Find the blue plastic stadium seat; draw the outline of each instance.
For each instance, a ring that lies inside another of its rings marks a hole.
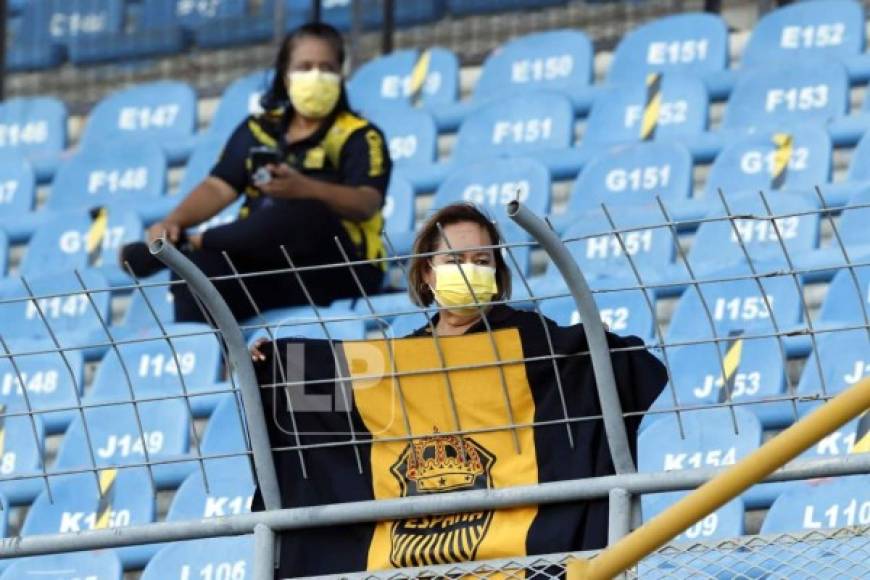
[[[708,217],[743,216],[781,216],[774,219],[741,219],[704,222],[699,227],[688,258],[696,277],[732,264],[739,265],[747,274],[751,273],[743,247],[756,268],[788,270],[789,261],[813,251],[819,244],[820,215],[814,212],[818,207],[818,199],[809,194],[770,194],[765,197],[771,214],[759,195],[755,193],[746,193],[727,200],[727,213],[721,202],[711,200],[711,205],[720,207],[711,211]],[[784,245],[788,255],[782,250]]]
[[[7,266],[9,249],[9,241],[7,236],[4,231],[0,228],[0,278],[6,275]]]
[[[605,214],[600,209],[573,215],[575,219],[565,231],[562,238],[575,261],[588,278],[610,278],[626,280],[636,283],[632,262],[645,283],[647,283],[688,276],[674,263],[675,249],[670,229],[661,226],[663,218],[656,212],[625,207],[619,207],[609,212],[621,234],[621,240],[614,234]]]
[[[742,500],[738,498],[729,502],[714,512],[708,515],[672,539],[669,543],[711,541],[737,537],[745,534],[744,520],[745,510]],[[687,492],[668,492],[670,493],[646,494],[642,496],[642,513],[644,523],[648,522],[680,499],[685,496]],[[639,574],[643,577],[654,577],[648,572]],[[645,562],[641,562],[640,566],[643,572]]]
[[[746,339],[736,335],[720,343],[720,349],[711,343],[685,345],[668,349],[667,354],[672,380],[655,402],[652,408],[657,410],[674,408],[674,396],[679,406],[695,406],[732,401],[756,415],[765,427],[779,427],[790,423],[795,419],[790,405],[781,403],[758,404],[745,404],[746,402],[785,396],[787,388],[783,351],[775,338]],[[644,426],[654,423],[666,415],[651,414],[644,419]]]
[[[372,60],[362,65],[353,75],[347,84],[350,101],[355,108],[366,111],[378,110],[383,108],[394,109],[396,104],[421,105],[428,108],[451,104],[456,101],[459,90],[459,63],[455,53],[443,48],[435,47],[423,51],[413,50],[401,50]]]
[[[822,327],[832,327],[859,324],[865,324],[865,312],[870,318],[870,266],[855,267],[853,271],[841,270],[835,275],[830,285],[819,315],[817,326]]]
[[[498,159],[466,165],[449,176],[439,187],[433,201],[433,208],[438,209],[452,203],[462,201],[471,202],[483,209],[497,222],[506,242],[526,242],[531,240],[528,234],[506,216],[504,205],[518,198],[526,207],[537,215],[548,215],[551,201],[551,179],[546,167],[536,160],[519,157],[512,159]],[[529,269],[529,246],[519,246],[510,249],[523,272]],[[507,263],[513,266],[513,261],[506,255]]]
[[[7,235],[10,241],[18,243],[25,241],[29,237],[40,222],[46,218],[47,214],[32,212],[35,204],[36,194],[35,177],[33,167],[24,155],[16,149],[0,150],[0,227]]]
[[[247,461],[249,453],[246,434],[243,428],[242,408],[234,395],[229,395],[220,403],[210,417],[200,442],[201,457],[221,455],[228,455],[228,457],[215,457],[204,461],[205,466],[217,465],[217,470],[231,461]]]
[[[272,70],[260,70],[237,79],[226,88],[215,111],[205,137],[211,141],[219,142],[222,148],[226,140],[236,128],[248,115],[262,112],[260,101],[263,94],[267,89],[272,77]],[[203,145],[201,139],[187,164],[188,170],[196,157],[198,151]]]
[[[848,111],[849,83],[845,67],[838,61],[807,57],[800,60],[790,61],[787,67],[778,62],[756,67],[742,74],[735,85],[726,107],[722,123],[722,129],[734,133],[763,130],[780,130],[784,127],[793,127],[813,122],[825,126],[844,117]],[[860,136],[853,131],[848,134],[840,134],[831,128],[832,140],[838,146],[855,144]]]
[[[131,333],[142,332],[159,328],[154,316],[164,325],[174,322],[173,296],[169,290],[168,284],[170,277],[168,268],[150,277],[140,279],[141,289],[137,288],[132,291],[131,299],[121,326],[123,331]]]
[[[558,92],[571,98],[574,108],[581,112],[587,111],[594,97],[595,90],[590,86],[593,72],[593,51],[591,43],[586,35],[576,30],[554,30],[527,35],[511,40],[489,55],[484,63],[482,72],[470,100],[440,107],[433,109],[438,126],[443,130],[456,128],[465,119],[489,101],[508,95],[542,90]]]
[[[150,337],[146,340],[119,345],[106,353],[97,371],[89,398],[101,402],[112,402],[130,400],[130,388],[137,399],[161,396],[177,396],[179,401],[189,405],[195,415],[208,415],[220,400],[220,396],[210,395],[190,396],[186,402],[182,395],[213,392],[219,377],[221,362],[220,345],[209,326],[195,323],[166,324],[162,329],[171,339]],[[146,337],[159,331],[155,322]],[[129,338],[139,338],[143,333],[134,333]]]
[[[565,4],[567,0],[447,0],[448,9],[452,13],[459,16],[500,12],[505,12],[517,10],[528,9],[542,8],[550,6],[557,6]]]
[[[774,62],[787,62],[791,64],[809,57],[822,56],[836,59],[858,69],[867,68],[860,66],[862,54],[865,48],[864,11],[860,3],[849,0],[831,0],[823,3],[815,2],[800,2],[773,11],[765,15],[756,25],[741,57],[741,66],[747,68]],[[867,80],[867,70],[855,75],[855,80]]]
[[[250,512],[255,485],[247,458],[230,458],[222,460],[212,460],[204,465],[208,484],[207,492],[202,472],[198,467],[182,484],[174,496],[167,515],[166,521],[196,520],[234,515]]]
[[[25,355],[21,353],[43,350],[45,345],[24,341],[12,340],[7,343],[14,357],[14,366],[8,357],[0,359],[0,404],[10,411],[20,412],[29,409],[37,412],[48,433],[53,434],[62,432],[69,424],[76,413],[72,410],[49,412],[53,409],[70,409],[76,407],[84,386],[84,362],[80,352],[50,353]],[[21,387],[23,381],[27,389],[27,401]]]
[[[773,533],[794,532],[862,525],[866,525],[870,511],[870,475],[856,475],[802,482],[782,495],[775,501],[762,524],[761,533]]]
[[[49,272],[71,272],[76,269],[96,269],[104,274],[112,286],[122,285],[129,282],[129,275],[120,268],[117,257],[118,251],[125,243],[142,240],[143,228],[140,218],[132,211],[107,209],[108,221],[104,231],[97,228],[101,218],[91,212],[83,211],[59,213],[41,225],[32,236],[20,268],[21,274],[26,276],[39,275]],[[101,230],[102,236],[96,237]]]
[[[191,420],[189,410],[181,400],[162,400],[132,404],[127,403],[92,407],[84,410],[84,418],[87,422],[87,430],[83,424],[82,415],[78,416],[69,427],[60,446],[54,468],[58,470],[89,468],[93,466],[91,454],[98,467],[133,465],[140,465],[147,461],[155,462],[168,461],[172,462],[151,466],[155,484],[161,488],[177,486],[195,467],[193,463],[175,461],[189,456]],[[103,402],[87,397],[86,402]]]
[[[273,0],[268,0],[254,6],[250,6],[245,3],[226,1],[221,2],[216,10],[206,11],[193,27],[194,43],[201,48],[222,48],[263,42],[271,39],[274,35],[274,28],[275,6]]]
[[[729,409],[717,408],[682,412],[679,416],[682,426],[682,431],[675,415],[669,412],[642,431],[638,437],[638,472],[674,471],[732,465],[747,456],[761,445],[762,429],[756,417],[750,411],[734,406],[732,415]],[[646,495],[642,497],[642,506],[649,502]],[[748,507],[754,507],[744,495]]]
[[[32,501],[41,491],[44,481],[40,476],[43,472],[43,452],[45,437],[43,422],[39,416],[34,416],[33,420],[24,415],[4,416],[0,430],[4,434],[3,448],[0,452],[0,493],[10,504],[17,505]],[[20,412],[20,409],[9,409],[9,412]],[[5,514],[0,518],[5,519]],[[6,479],[12,477],[18,479]]]
[[[99,102],[91,112],[81,142],[85,148],[93,143],[112,142],[119,136],[154,139],[163,147],[170,163],[176,164],[186,160],[193,146],[193,136],[197,121],[196,94],[189,85],[176,81],[159,81],[138,85],[113,93]]]
[[[11,560],[8,567],[0,576],[0,580],[30,580],[51,578],[53,580],[123,580],[123,571],[121,563],[115,551],[105,549],[96,551],[56,554]]]
[[[48,180],[53,174],[67,143],[67,108],[59,99],[51,97],[22,97],[7,100],[0,103],[0,149],[14,149],[26,156],[33,166],[36,177],[41,182]]]
[[[109,469],[100,470],[100,484],[93,472],[56,476],[50,478],[52,497],[43,491],[32,504],[22,527],[21,537],[43,534],[74,533],[87,530],[117,528],[153,523],[156,516],[155,493],[143,468]],[[116,551],[125,568],[142,568],[153,551],[146,546],[121,548]]]
[[[590,157],[598,153],[602,146],[637,142],[647,140],[677,141],[689,147],[696,159],[712,158],[717,149],[700,141],[702,135],[707,128],[709,101],[706,89],[702,81],[690,75],[677,73],[664,74],[652,73],[645,78],[641,77],[622,85],[612,85],[600,91],[591,109],[580,146]],[[660,98],[654,98],[652,94],[659,94]],[[651,90],[658,86],[658,91]]]
[[[661,142],[646,142],[608,148],[585,166],[572,188],[568,209],[568,214],[599,209],[604,202],[608,207],[630,205],[635,207],[646,206],[657,208],[656,197],[661,197],[664,202],[678,204],[689,199],[691,194],[693,165],[690,152],[682,144]]]
[[[397,316],[390,322],[389,333],[393,338],[400,338],[407,337],[420,328],[428,327],[429,321],[436,312],[434,308],[427,309],[428,315],[421,309],[416,312]]]
[[[187,573],[192,578],[212,577],[217,578],[229,578],[241,580],[252,577],[253,571],[253,536],[233,536],[174,543],[161,549],[148,563],[141,576],[141,580],[162,580],[168,578],[184,578]]]
[[[295,337],[315,339],[348,340],[359,340],[364,339],[366,334],[365,323],[361,320],[333,320],[337,316],[332,316],[328,313],[320,312],[325,321],[322,325],[312,313],[302,317],[293,315],[268,322],[268,329],[262,328],[254,332],[248,342],[252,344],[262,338],[267,338],[271,336],[275,338],[291,338]],[[338,314],[339,317],[350,317],[350,313]]]
[[[68,348],[86,348],[83,354],[89,360],[101,353],[105,349],[96,345],[106,342],[106,335],[100,320],[108,321],[110,312],[110,297],[108,284],[104,276],[94,270],[85,270],[80,273],[83,284],[90,291],[90,298],[82,292],[82,285],[72,272],[57,273],[27,278],[27,283],[34,294],[29,293],[20,279],[8,279],[0,281],[0,334],[5,338],[43,340],[53,345],[49,334],[54,334],[61,346]],[[27,300],[31,296],[39,297],[37,301]]]
[[[0,495],[0,510],[2,510],[2,513],[0,513],[0,538],[4,538],[7,536],[8,520],[8,502],[4,496]]]
[[[817,350],[811,354],[803,371],[797,389],[799,395],[809,398],[831,397],[854,385],[870,373],[870,342],[867,330],[853,330],[819,334],[816,338]],[[802,404],[802,408],[808,408],[812,405]]]
[[[620,335],[635,335],[646,341],[654,340],[655,330],[655,316],[640,290],[627,290],[619,292],[604,292],[595,294],[595,300],[600,312],[602,321],[606,324],[610,332]],[[572,297],[566,296],[543,301],[540,306],[541,312],[562,326],[572,325],[582,322]],[[651,295],[650,300],[654,308],[655,301]]]
[[[167,204],[162,198],[166,185],[166,159],[161,147],[155,142],[114,138],[110,142],[90,144],[60,166],[54,178],[52,194],[46,208],[54,210],[83,209],[109,205],[113,207],[134,209],[147,222],[163,216],[162,206]]]
[[[388,109],[381,109],[368,113],[367,118],[383,131],[388,142],[391,159],[397,168],[402,168],[409,173],[413,171],[413,166],[431,164],[435,161],[437,149],[437,130],[430,114],[420,110],[398,106]]]
[[[712,97],[721,97],[727,95],[730,85],[723,86],[719,80],[728,65],[728,34],[727,25],[720,16],[706,13],[688,13],[663,17],[638,27],[625,34],[615,49],[607,77],[608,84],[624,84],[645,78],[649,72],[671,73],[675,72],[692,74],[704,79]]]
[[[765,335],[774,332],[774,320],[779,330],[790,329],[803,321],[803,305],[800,290],[790,275],[762,277],[760,282],[767,299],[763,296],[756,280],[743,278],[743,274],[738,271],[727,269],[709,274],[717,279],[742,278],[734,280],[700,283],[698,288],[690,287],[682,295],[673,314],[669,331],[669,340],[712,338],[727,338],[732,332],[743,331],[747,337],[761,334]],[[699,296],[699,289],[704,298],[703,303]]]
[[[717,200],[716,191],[721,188],[726,195],[748,191],[807,190],[830,181],[832,169],[832,145],[829,135],[822,127],[810,124],[802,124],[788,130],[765,131],[745,136],[725,147],[711,166],[705,187],[705,197]]]

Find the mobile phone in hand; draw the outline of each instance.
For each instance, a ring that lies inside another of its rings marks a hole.
[[[249,157],[251,165],[251,169],[252,179],[255,185],[262,185],[271,181],[272,177],[266,166],[271,164],[276,165],[281,162],[281,157],[279,151],[273,148],[265,146],[258,146],[250,149]]]

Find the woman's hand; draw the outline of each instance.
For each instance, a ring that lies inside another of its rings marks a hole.
[[[266,356],[261,349],[270,340],[264,337],[259,339],[251,346],[250,351],[252,361],[257,362],[261,362],[266,360]]]
[[[271,164],[266,166],[273,178],[266,183],[258,186],[261,191],[270,196],[287,199],[302,197],[300,190],[300,179],[303,176],[297,171],[286,164],[274,165]]]
[[[154,224],[147,230],[147,241],[150,243],[158,239],[164,238],[164,237],[174,244],[177,243],[181,233],[181,228],[179,224],[169,220],[165,220]]]

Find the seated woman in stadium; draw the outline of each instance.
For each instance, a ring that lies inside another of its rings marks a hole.
[[[149,242],[164,236],[181,248],[209,277],[233,274],[223,252],[241,273],[284,269],[285,272],[244,278],[244,283],[260,310],[308,303],[296,274],[287,272],[289,258],[296,267],[344,263],[340,243],[350,261],[382,258],[384,251],[380,235],[383,222],[381,211],[391,170],[391,160],[381,130],[350,110],[341,73],[345,54],[341,36],[331,25],[309,22],[286,37],[277,56],[272,84],[263,98],[264,113],[248,117],[232,134],[212,172],[161,222],[148,229]],[[318,305],[355,295],[358,288],[347,266],[303,271],[300,279]],[[215,284],[238,319],[256,314],[238,279]],[[172,285],[176,321],[201,321],[204,317],[186,285]],[[148,275],[161,267],[141,243],[126,245],[121,254],[137,275]],[[210,219],[242,195],[245,199],[236,221],[193,235],[187,230]],[[384,273],[380,264],[364,264],[353,267],[367,293],[377,293]]]
[[[611,475],[614,471],[583,325],[562,327],[536,313],[509,307],[511,274],[497,247],[502,239],[493,222],[471,204],[453,204],[440,209],[425,223],[416,240],[409,277],[411,298],[422,307],[437,302],[439,309],[432,322],[404,341],[362,343],[291,338],[259,343],[252,349],[272,447],[283,451],[274,453],[283,508],[377,498],[382,499],[477,489],[490,489]],[[608,504],[607,499],[447,516],[423,515],[395,522],[369,523],[318,533],[284,534],[279,577],[459,562],[466,560],[600,548],[607,544]],[[615,378],[632,456],[641,417],[660,393],[667,379],[663,365],[645,349],[640,339],[607,334]],[[341,392],[335,369],[355,369],[363,376],[352,388],[353,415],[340,404],[317,407],[317,412],[294,412],[308,401],[306,387],[318,388],[317,394]],[[298,445],[312,442],[312,432],[325,447],[303,451],[308,480],[299,468]],[[305,381],[291,383],[282,369],[304,373]],[[393,379],[393,368],[407,372],[400,382]],[[256,496],[253,509],[263,509],[262,499]],[[349,417],[353,417],[353,437],[348,438]],[[356,459],[353,448],[364,440]]]

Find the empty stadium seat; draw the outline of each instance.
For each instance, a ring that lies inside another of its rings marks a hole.
[[[109,468],[99,470],[99,483],[96,475],[91,472],[50,477],[51,497],[44,491],[34,500],[20,532],[23,537],[44,534],[73,533],[89,530],[125,527],[151,523],[155,521],[156,511],[154,492],[147,475],[142,468],[132,468],[122,469]],[[125,568],[142,568],[154,550],[147,546],[132,546],[115,550]]]
[[[667,227],[655,226],[662,223],[662,217],[655,212],[622,207],[611,213],[622,241],[615,234],[602,210],[573,214],[572,224],[565,231],[562,238],[575,261],[587,278],[602,277],[630,280],[635,284],[634,267],[638,270],[643,281],[647,283],[680,277],[681,273],[678,266],[674,264],[675,248],[671,233]],[[547,276],[553,271],[548,267]]]
[[[9,241],[4,231],[0,228],[0,278],[6,275],[7,266],[9,249]]]
[[[601,292],[594,295],[602,320],[607,326],[609,331],[618,335],[635,335],[646,341],[652,340],[655,334],[654,326],[655,316],[640,290],[629,290],[618,292]],[[543,301],[540,306],[541,312],[562,326],[577,324],[581,322],[580,316],[572,297],[568,296]],[[654,308],[655,302],[651,296],[651,301]]]
[[[837,228],[837,233],[846,251],[850,263],[866,263],[870,252],[870,230],[866,226],[870,217],[870,184],[863,182],[856,184],[845,183],[831,184],[836,186],[845,185],[858,185],[853,188],[822,187],[821,189],[826,205],[844,205]],[[813,254],[798,260],[798,267],[805,270],[804,278],[809,281],[816,277],[827,282],[838,270],[825,268],[829,266],[844,267],[847,261],[836,235],[829,245],[824,246]],[[836,199],[842,197],[848,197],[845,203],[837,204]]]
[[[33,231],[48,215],[43,212],[32,212],[36,199],[36,187],[34,170],[27,158],[19,151],[12,149],[0,150],[0,227],[6,234],[11,242],[21,243],[31,236]]]
[[[405,168],[408,172],[413,171],[413,165],[431,164],[435,161],[437,149],[437,130],[430,114],[420,110],[410,108],[396,107],[392,109],[382,109],[368,113],[367,118],[383,131],[388,142],[390,157],[396,168]]]
[[[193,146],[193,136],[197,121],[196,94],[189,85],[176,81],[157,81],[150,83],[137,85],[114,93],[101,100],[90,113],[82,138],[82,144],[86,147],[93,143],[111,142],[119,136],[154,139],[164,150],[170,163],[176,164],[186,160]]]
[[[190,323],[169,324],[159,329],[155,323],[149,331],[132,334],[128,338],[148,337],[144,341],[121,344],[106,353],[96,373],[89,397],[91,401],[108,402],[131,400],[131,389],[135,399],[163,396],[178,396],[178,401],[189,405],[195,415],[208,415],[219,401],[219,396],[211,395],[192,396],[214,391],[221,365],[220,347],[211,327],[202,324]],[[172,338],[166,339],[154,336],[162,330]],[[183,395],[192,395],[185,400]]]
[[[850,271],[846,269],[840,270],[834,277],[830,285],[819,315],[818,327],[831,327],[858,323],[865,324],[865,315],[870,317],[870,266],[857,267]]]
[[[72,272],[60,273],[29,277],[26,282],[34,293],[30,294],[19,279],[0,280],[0,335],[7,339],[12,338],[41,340],[53,345],[52,334],[62,346],[69,348],[89,347],[83,353],[88,360],[105,349],[96,345],[107,340],[100,320],[109,321],[110,297],[107,280],[99,273],[88,269],[80,273],[86,288],[92,291],[89,296],[83,293],[81,284]],[[38,297],[37,303],[27,299],[32,296]]]
[[[25,276],[39,275],[48,272],[69,272],[72,277],[72,270],[96,269],[103,273],[111,285],[122,285],[129,282],[129,276],[118,264],[118,252],[124,244],[141,240],[143,236],[142,222],[134,212],[122,209],[117,211],[103,208],[104,210],[83,211],[59,213],[38,227],[30,241],[20,267],[21,274]]]
[[[402,27],[423,24],[440,18],[445,10],[444,0],[407,0],[395,4],[394,22],[396,26]],[[342,31],[349,31],[352,26],[352,0],[332,0],[321,5],[321,21],[328,23]],[[287,30],[291,30],[313,19],[312,5],[305,0],[285,0],[287,17],[285,24]],[[379,28],[383,22],[383,8],[380,0],[363,0],[361,4],[362,26],[366,28]]]
[[[428,315],[421,309],[417,312],[395,316],[390,323],[389,330],[389,335],[394,338],[400,338],[407,337],[420,328],[428,328],[429,322],[437,311],[431,309],[427,309]]]
[[[652,73],[622,85],[610,85],[599,93],[590,111],[581,144],[590,156],[596,155],[602,146],[653,140],[667,140],[680,142],[688,146],[696,158],[705,159],[714,155],[716,151],[697,141],[707,128],[709,101],[706,89],[701,80],[689,75],[677,73],[665,74]]]
[[[812,213],[819,208],[817,200],[813,195],[785,194],[771,194],[766,196],[767,208],[759,195],[755,193],[747,193],[727,200],[727,210],[717,201],[720,208],[710,212],[708,218],[731,216],[758,216],[758,219],[727,219],[703,222],[698,229],[692,248],[687,257],[696,276],[736,263],[747,274],[751,273],[744,251],[748,253],[753,265],[758,269],[767,270],[775,269],[788,270],[790,260],[813,251],[819,244],[820,213]],[[783,216],[765,220],[766,215]]]
[[[221,4],[238,4],[238,7],[214,11],[206,10],[199,22],[193,26],[194,41],[197,46],[203,48],[223,48],[257,43],[267,41],[274,37],[275,4],[274,0],[268,0],[255,5],[231,2],[225,2]]]
[[[814,123],[825,126],[845,116],[848,111],[849,85],[845,67],[837,61],[807,57],[799,60],[790,61],[787,67],[778,62],[752,68],[741,75],[736,83],[726,106],[722,123],[722,130],[737,131],[779,130],[784,127],[792,127]],[[855,144],[860,136],[844,138],[837,134],[831,134],[835,145]]]
[[[166,517],[167,521],[198,520],[205,518],[222,517],[250,512],[255,486],[254,481],[247,458],[229,458],[224,460],[214,459],[204,465],[208,486],[207,492],[202,471],[198,468],[186,478],[175,494]]]
[[[705,80],[712,96],[723,96],[731,86],[722,87],[718,80],[719,75],[728,65],[728,32],[726,24],[720,16],[706,13],[687,13],[662,17],[640,26],[625,34],[614,51],[607,77],[608,83],[617,84],[630,83],[643,78],[650,72],[670,73],[675,72],[692,74]]]
[[[502,236],[510,243],[531,241],[530,236],[507,216],[503,206],[516,199],[537,215],[545,215],[549,213],[551,198],[551,182],[548,169],[536,160],[522,158],[498,159],[466,165],[454,172],[439,186],[433,201],[433,208],[438,209],[455,202],[464,201],[473,203],[488,213],[491,218],[498,223]],[[510,248],[522,270],[527,271],[529,267],[529,246]],[[506,257],[507,262],[512,265],[511,259]]]
[[[67,143],[67,108],[59,99],[51,97],[19,97],[0,102],[0,149],[15,149],[25,155],[33,166],[37,179],[42,182],[48,180],[53,174]]]
[[[825,333],[820,333],[816,338],[817,351],[811,353],[803,370],[797,389],[798,394],[810,400],[822,397],[832,397],[858,382],[870,373],[870,340],[865,329]],[[807,408],[811,405],[802,403],[802,408]]]
[[[0,580],[33,580],[37,579],[68,580],[123,580],[123,571],[121,563],[115,551],[105,549],[87,552],[65,553],[15,559],[10,562],[9,566],[0,576]]]
[[[420,51],[412,49],[396,51],[367,62],[358,68],[347,83],[349,98],[354,108],[369,111],[387,108],[394,111],[397,104],[419,105],[428,108],[451,104],[457,99],[459,88],[459,63],[455,54],[447,49],[436,47]]]
[[[301,318],[295,312],[289,316],[268,322],[268,329],[262,328],[254,332],[248,341],[250,345],[262,338],[299,338],[345,340],[359,340],[364,339],[366,334],[365,323],[361,320],[356,319],[348,320],[334,320],[335,316],[330,316],[330,312],[321,312],[324,322],[318,322],[313,311]],[[337,316],[351,317],[349,311]]]
[[[162,199],[166,186],[166,159],[161,147],[154,141],[125,140],[117,137],[106,143],[92,143],[60,166],[53,181],[52,193],[47,204],[47,209],[64,210],[91,208],[98,206],[133,209],[146,221],[150,222],[165,215],[167,202],[175,201]]]
[[[138,280],[142,287],[133,290],[122,326],[124,332],[134,333],[157,329],[158,324],[154,317],[155,313],[162,325],[170,324],[174,321],[173,298],[168,285],[170,277],[169,270],[166,269],[148,278]]]
[[[505,12],[515,10],[532,9],[565,4],[567,0],[447,0],[448,9],[454,14],[459,16],[499,12]]]
[[[602,202],[608,206],[624,205],[657,207],[655,197],[661,197],[663,201],[678,203],[688,200],[691,196],[693,165],[691,155],[685,146],[677,143],[655,142],[645,142],[608,148],[585,165],[572,189],[568,209],[569,214],[591,210],[597,210]]]
[[[798,125],[789,130],[764,131],[743,137],[725,147],[712,164],[705,186],[705,197],[718,200],[715,193],[720,188],[726,196],[747,191],[756,192],[760,190],[770,191],[802,189],[807,190],[830,181],[832,170],[832,145],[829,135],[819,125]]]
[[[870,475],[855,475],[801,482],[793,488],[783,494],[773,503],[762,525],[761,533],[771,533],[794,532],[870,524]]]
[[[669,543],[711,541],[732,538],[745,534],[744,518],[745,510],[742,500],[738,498],[731,501],[688,528],[672,539]],[[686,492],[671,492],[667,493],[649,494],[642,495],[642,509],[643,521],[647,523],[687,494]],[[641,571],[645,563],[641,562]],[[641,576],[650,577],[646,573]]]
[[[39,494],[44,487],[44,479],[40,476],[44,473],[43,452],[45,437],[43,422],[38,415],[31,418],[25,415],[4,416],[0,428],[3,438],[3,445],[0,451],[0,495],[13,505],[27,503]],[[21,409],[9,409],[9,413],[20,413]],[[1,414],[5,415],[7,411],[3,409]],[[10,477],[18,478],[3,481]],[[0,519],[6,519],[5,513]]]
[[[675,404],[682,406],[695,406],[732,401],[756,415],[766,428],[779,427],[789,424],[795,419],[792,407],[788,402],[744,404],[748,401],[782,397],[787,393],[787,381],[783,348],[775,338],[745,340],[739,335],[735,335],[720,344],[719,350],[714,343],[694,344],[668,348],[667,358],[671,373],[671,381],[655,402],[652,409],[673,409]],[[665,415],[653,414],[645,418],[644,425],[650,425]]]
[[[271,80],[272,70],[259,70],[235,80],[225,89],[212,118],[207,133],[207,138],[212,142],[219,143],[222,148],[226,140],[240,123],[249,115],[262,112],[260,101],[263,94],[267,89]],[[188,169],[196,158],[197,153],[203,145],[201,140],[197,145],[187,165]]]
[[[21,412],[30,409],[37,412],[48,434],[63,432],[77,413],[73,410],[49,411],[53,409],[72,409],[76,406],[84,387],[84,362],[80,352],[48,353],[24,355],[18,354],[42,350],[42,345],[19,341],[7,341],[7,345],[14,356],[14,363],[8,358],[0,358],[0,404],[10,411]],[[22,381],[28,392],[26,401],[22,390]]]
[[[249,454],[246,434],[243,428],[244,421],[242,408],[239,404],[235,395],[228,395],[216,408],[209,419],[208,423],[201,439],[200,450],[202,457],[228,454],[230,457],[214,457],[203,462],[207,467],[214,464],[224,465],[229,461],[246,461]]]
[[[642,431],[638,437],[638,471],[643,473],[730,466],[736,463],[761,446],[762,428],[756,417],[750,412],[737,406],[731,409],[717,408],[688,411],[679,414],[680,424],[674,414],[668,413]],[[748,508],[755,507],[746,494],[743,499]],[[649,503],[648,494],[642,497],[642,506]]]
[[[755,26],[741,58],[741,66],[745,68],[753,67],[772,62],[799,62],[807,57],[824,56],[852,65],[860,65],[860,56],[865,48],[864,11],[860,3],[849,0],[834,0],[823,3],[815,2],[800,2],[774,10],[762,17]],[[856,80],[866,80],[866,72],[856,75]]]
[[[192,463],[175,461],[189,456],[191,420],[187,406],[179,399],[146,402],[117,404],[87,408],[83,414],[87,424],[86,429],[81,414],[72,423],[66,433],[58,451],[54,469],[61,470],[92,468],[95,462],[98,467],[140,465],[147,461],[153,462],[168,461],[170,462],[151,466],[155,484],[161,488],[177,486],[196,465]]]
[[[253,576],[253,536],[233,536],[174,543],[161,549],[148,563],[141,576],[141,580],[162,580],[166,578],[185,578],[187,574],[191,578],[231,578],[235,580],[242,580]]]
[[[199,140],[189,160],[184,169],[184,174],[178,190],[177,197],[181,199],[188,194],[204,179],[209,176],[211,170],[217,162],[225,144],[224,140],[208,134]]]
[[[689,339],[712,338],[716,336],[724,338],[733,332],[742,331],[748,336],[775,332],[774,321],[780,330],[789,329],[803,321],[803,305],[800,290],[791,276],[776,275],[761,278],[760,283],[768,300],[762,294],[757,281],[753,279],[740,279],[717,282],[701,282],[697,288],[691,287],[686,290],[679,301],[672,317],[669,332],[669,341]],[[731,269],[709,274],[718,278],[741,277]],[[699,293],[704,295],[704,301],[699,297]]]
[[[398,255],[408,254],[412,249],[414,239],[415,205],[415,195],[412,185],[396,171],[393,171],[382,210],[382,215],[385,221],[384,234],[393,250]]]

